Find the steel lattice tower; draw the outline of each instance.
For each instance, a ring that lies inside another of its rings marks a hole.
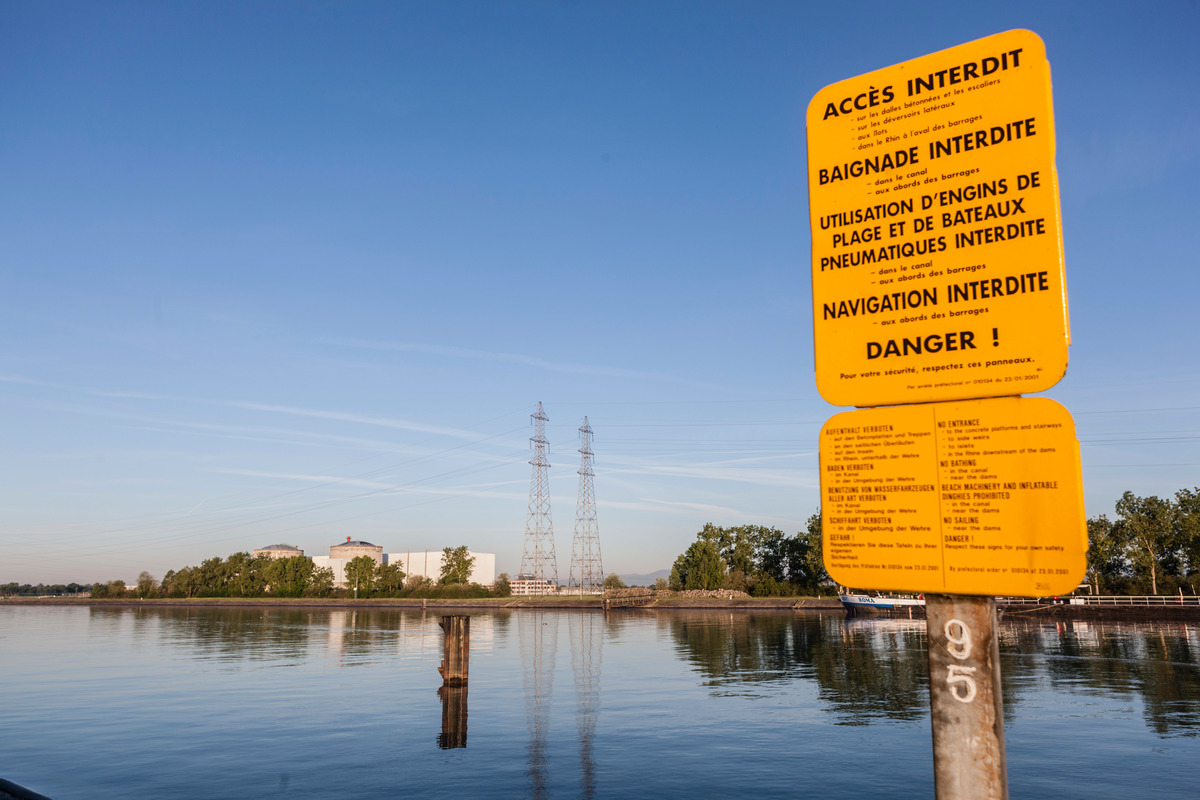
[[[579,481],[576,518],[570,569],[569,586],[577,587],[580,594],[602,594],[604,577],[601,555],[595,499],[592,441],[593,433],[586,415],[579,430],[581,446],[581,465],[578,471]]]
[[[531,577],[536,580],[545,580],[557,586],[557,568],[548,479],[548,444],[545,434],[545,424],[548,420],[540,401],[536,413],[530,415],[535,433],[530,439],[533,456],[529,462],[532,466],[530,492],[520,577]],[[540,584],[534,591],[538,594],[545,594],[555,590]]]

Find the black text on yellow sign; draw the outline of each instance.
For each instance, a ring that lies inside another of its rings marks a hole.
[[[999,398],[850,411],[832,417],[819,436],[824,566],[838,584],[863,589],[982,595],[1044,596],[1070,593],[1084,576],[1087,541],[1078,445],[1071,416],[1064,407],[1047,398]]]
[[[1069,336],[1049,68],[1039,36],[1016,29],[825,87],[811,100],[807,115],[815,357],[817,389],[831,404],[865,406],[996,396],[1041,391],[1053,386],[1066,371]]]

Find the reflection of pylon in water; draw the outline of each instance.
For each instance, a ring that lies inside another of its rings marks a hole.
[[[579,430],[580,438],[581,467],[578,471],[579,479],[576,520],[568,585],[577,588],[580,595],[601,593],[604,579],[599,538],[595,499],[592,441],[593,433],[586,416]]]
[[[593,742],[599,705],[599,681],[602,657],[603,618],[597,613],[571,614],[570,625],[571,653],[576,695],[576,720],[579,739],[581,770],[581,797],[589,800],[595,796],[596,777]]]
[[[548,419],[539,401],[537,412],[531,415],[535,433],[530,440],[533,451],[530,491],[523,554],[519,579],[533,579],[532,594],[547,594],[555,591],[558,579],[548,477],[548,444],[545,434],[545,424]]]
[[[528,749],[528,773],[531,784],[530,796],[534,798],[548,797],[547,755],[546,751],[549,729],[558,621],[558,614],[538,611],[529,611],[518,614],[518,625],[523,672],[523,686],[525,697],[525,709],[530,738]]]

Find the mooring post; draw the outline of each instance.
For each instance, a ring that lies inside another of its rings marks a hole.
[[[941,800],[1004,800],[1008,798],[998,644],[995,631],[996,611],[994,597],[926,595],[931,710],[936,799]]]
[[[454,616],[443,616],[439,624],[445,634],[444,645],[444,656],[442,664],[438,669],[443,678],[443,686],[466,686],[468,680],[469,664],[469,616],[456,615]]]

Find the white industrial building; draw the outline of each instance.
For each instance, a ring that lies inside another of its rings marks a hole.
[[[510,587],[513,596],[531,596],[554,595],[558,593],[560,587],[548,579],[544,578],[537,578],[531,575],[519,575],[517,578],[510,580]]]
[[[428,578],[436,583],[441,577],[441,570],[443,562],[443,551],[429,551],[413,552],[387,553],[385,564],[400,564],[407,577],[419,576]],[[469,551],[469,556],[475,559],[468,581],[490,587],[495,581],[495,554]]]
[[[312,560],[315,567],[327,567],[333,570],[335,587],[346,587],[345,572],[346,564],[353,558],[364,555],[371,557],[378,564],[400,564],[407,577],[425,577],[435,582],[440,581],[443,558],[443,551],[398,552],[385,554],[382,547],[363,541],[353,541],[348,536],[346,541],[330,547],[329,556],[313,556]],[[469,551],[469,556],[475,559],[468,581],[491,587],[495,581],[495,554]]]

